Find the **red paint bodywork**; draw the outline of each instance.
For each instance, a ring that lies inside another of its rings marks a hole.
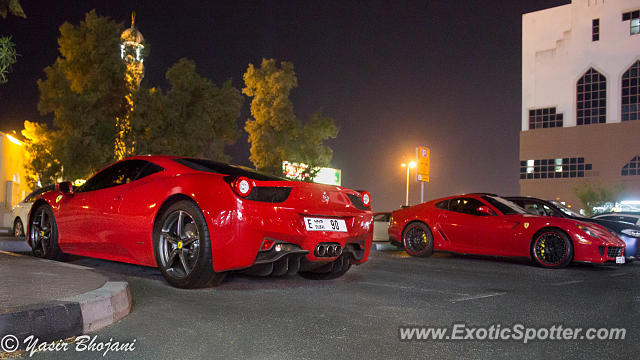
[[[171,196],[180,195],[194,200],[204,214],[211,239],[213,266],[214,271],[225,271],[247,268],[253,265],[263,240],[266,237],[295,244],[308,251],[307,259],[313,262],[332,261],[336,258],[316,258],[312,253],[318,242],[337,242],[344,248],[347,243],[364,242],[366,251],[363,258],[352,263],[359,264],[368,260],[373,231],[371,210],[358,210],[350,201],[346,194],[360,195],[358,192],[341,187],[295,181],[263,181],[251,180],[255,186],[280,186],[293,187],[289,197],[282,203],[261,202],[244,199],[236,194],[229,183],[223,179],[226,175],[197,171],[173,161],[179,157],[163,156],[140,156],[128,159],[140,159],[157,164],[165,170],[126,184],[89,192],[67,194],[57,191],[46,193],[42,197],[52,208],[57,222],[60,248],[66,253],[157,267],[154,255],[152,235],[155,221],[164,202]],[[303,216],[342,218],[346,221],[348,232],[306,231]],[[328,204],[321,201],[324,192],[329,196]]]
[[[543,229],[557,228],[563,231],[571,238],[574,249],[573,261],[600,263],[616,260],[607,256],[607,250],[601,256],[598,246],[606,246],[625,247],[625,243],[603,227],[592,223],[585,223],[570,219],[546,217],[526,214],[518,215],[505,215],[478,195],[467,194],[442,198],[393,212],[388,232],[391,241],[402,242],[402,232],[409,223],[419,221],[428,225],[434,236],[434,251],[446,251],[466,254],[491,255],[509,257],[530,257],[530,245],[536,234]],[[492,216],[476,216],[438,208],[434,205],[441,201],[460,197],[477,199],[492,210],[496,214]],[[599,237],[591,237],[580,229],[579,225],[587,228]]]

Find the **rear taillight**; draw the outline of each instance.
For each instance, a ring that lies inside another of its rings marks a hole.
[[[365,192],[362,192],[362,196],[361,196],[363,204],[367,207],[370,207],[371,200],[371,196],[370,195],[367,191],[363,191]]]
[[[251,193],[253,185],[252,186],[251,180],[245,177],[239,177],[233,181],[233,188],[236,193],[240,196],[242,197],[246,197]]]

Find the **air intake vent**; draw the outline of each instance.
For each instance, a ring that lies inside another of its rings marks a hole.
[[[291,192],[292,188],[290,187],[260,187],[258,186],[253,188],[250,194],[245,199],[256,201],[274,203],[279,203],[283,202],[287,199]]]
[[[364,204],[359,196],[351,194],[347,194],[349,198],[352,203],[357,209],[364,210],[368,210],[370,209],[366,206]]]

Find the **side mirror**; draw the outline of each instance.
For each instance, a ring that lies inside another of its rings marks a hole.
[[[496,214],[487,206],[481,206],[476,209],[476,213],[477,213],[481,216],[492,216]]]
[[[58,186],[58,190],[65,194],[70,195],[74,194],[73,193],[73,186],[71,182],[67,181],[65,182],[58,183],[57,188]]]

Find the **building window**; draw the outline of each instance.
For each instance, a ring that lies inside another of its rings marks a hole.
[[[640,10],[635,10],[623,14],[622,17],[622,21],[630,21],[630,35],[635,35],[640,33]]]
[[[556,113],[556,107],[551,107],[547,108],[531,109],[529,111],[529,129],[531,130],[540,128],[544,128],[563,127],[563,113]]]
[[[606,78],[600,73],[591,67],[579,80],[577,84],[577,125],[584,125],[602,123],[606,123]]]
[[[599,41],[600,29],[599,23],[599,19],[593,19],[592,22],[592,42]]]
[[[622,176],[633,176],[640,175],[640,156],[635,156],[630,162],[623,166],[621,173]]]
[[[622,84],[621,88],[622,94],[621,98],[622,106],[622,121],[640,120],[640,93],[639,89],[640,85],[640,61],[636,61],[622,76]]]
[[[585,163],[584,157],[573,157],[571,158],[541,159],[537,160],[525,160],[520,162],[520,179],[543,179],[566,178],[579,178],[591,175],[592,168],[592,164]]]

